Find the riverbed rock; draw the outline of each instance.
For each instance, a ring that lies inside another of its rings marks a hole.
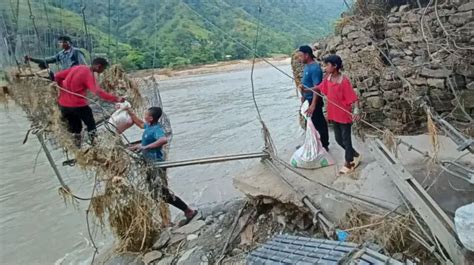
[[[168,265],[172,264],[172,263],[175,258],[174,256],[165,256],[167,257],[163,257],[156,265]]]
[[[465,24],[471,20],[469,19],[472,19],[474,12],[474,10],[469,10],[471,11],[461,12],[457,13],[450,16],[449,17],[449,22],[454,25],[457,26],[461,26]]]
[[[471,83],[467,84],[466,88],[467,86],[467,89],[472,90],[474,90],[474,82],[469,82]]]
[[[445,80],[443,79],[428,78],[427,80],[427,84],[432,87],[440,88],[441,89],[445,88]]]
[[[206,225],[205,221],[201,220],[196,220],[198,221],[193,221],[186,225],[179,228],[174,231],[174,233],[183,234],[187,235],[190,234],[194,233],[198,231],[203,227]]]
[[[163,248],[167,245],[171,238],[171,235],[169,231],[165,230],[159,235],[158,241],[157,239],[152,247],[153,250],[159,250]]]
[[[173,233],[169,242],[168,245],[170,245],[170,246],[182,241],[186,239],[187,236],[185,234]]]
[[[473,1],[469,1],[471,2],[464,4],[460,6],[459,5],[458,11],[465,11],[474,10],[474,3]]]
[[[179,259],[177,263],[177,265],[179,265],[194,264],[192,263],[188,263],[191,261],[189,260],[193,253],[199,249],[199,247],[195,247],[191,249],[190,249],[183,253],[183,254]],[[199,264],[200,262],[198,263],[194,263],[195,264]]]
[[[159,251],[155,251],[157,250],[146,253],[143,257],[142,260],[143,261],[145,265],[147,265],[161,258],[164,255]]]
[[[352,25],[347,25],[343,27],[342,31],[342,35],[344,36],[354,31],[358,30],[358,28],[356,26]]]
[[[198,235],[194,234],[189,234],[186,239],[188,240],[186,241],[192,241],[198,238]]]
[[[374,96],[372,97],[368,97],[366,100],[369,106],[375,109],[380,109],[384,104],[384,100],[379,96]]]
[[[109,259],[107,260],[102,264],[107,265],[145,265],[144,263],[139,256],[131,254],[121,254],[113,256]]]
[[[425,67],[424,67],[421,72],[421,75],[426,77],[437,78],[443,78],[447,77],[452,74],[453,71],[449,69],[443,68],[445,69],[432,69]]]

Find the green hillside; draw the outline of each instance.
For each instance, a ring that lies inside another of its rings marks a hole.
[[[89,50],[92,42],[93,54],[107,54],[110,60],[122,63],[129,69],[141,69],[154,67],[168,67],[215,62],[227,59],[241,59],[251,57],[251,53],[231,40],[209,23],[215,24],[236,39],[250,47],[253,43],[259,15],[258,8],[260,0],[111,0],[104,1],[80,0],[30,0],[31,5],[43,49],[39,45],[33,28],[28,6],[28,0],[19,0],[18,32],[15,34],[17,0],[10,0],[0,7],[5,23],[3,28],[11,43],[16,35],[17,55],[27,52],[37,54],[50,54],[55,51],[56,37],[63,33],[73,36],[76,45]],[[310,42],[319,36],[330,33],[333,22],[345,8],[342,0],[325,1],[321,0],[262,0],[260,19],[262,24],[262,31],[258,53],[267,57],[273,54],[288,54],[298,45]],[[81,10],[81,1],[85,4],[85,16],[91,40],[86,39]],[[208,21],[195,14],[192,10],[205,17]]]

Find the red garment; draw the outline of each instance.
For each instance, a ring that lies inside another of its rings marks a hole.
[[[63,88],[67,91],[61,89],[59,92],[58,102],[60,106],[67,107],[81,107],[89,105],[87,99],[67,92],[69,91],[86,97],[86,90],[88,89],[106,101],[113,102],[118,102],[118,98],[115,96],[104,91],[97,83],[93,73],[87,65],[77,65],[55,74],[55,80],[59,86]]]
[[[344,75],[340,83],[335,83],[330,81],[330,74],[328,77],[324,78],[323,82],[318,86],[323,94],[327,97],[327,119],[336,122],[344,124],[352,123],[352,104],[358,100],[358,98],[351,84],[349,79]]]

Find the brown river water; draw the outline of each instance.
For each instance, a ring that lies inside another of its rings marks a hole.
[[[85,217],[86,203],[80,203],[77,208],[64,204],[57,191],[59,185],[43,153],[39,153],[35,164],[35,158],[39,151],[39,144],[35,137],[31,136],[27,143],[22,146],[22,142],[29,125],[24,113],[17,107],[10,103],[8,110],[0,106],[0,166],[1,170],[0,183],[0,264],[89,264],[93,249],[88,239]],[[174,133],[170,151],[170,160],[200,158],[200,157],[262,151],[263,143],[260,127],[252,100],[249,68],[237,71],[176,78],[160,82],[160,90],[165,110],[171,121]],[[169,170],[170,186],[173,191],[194,207],[207,206],[242,196],[232,185],[232,177],[246,170],[256,161],[236,161],[227,163],[176,168]],[[292,141],[297,145],[296,137],[301,135],[297,119],[298,103],[292,81],[271,67],[262,66],[255,70],[256,99],[278,148]],[[89,193],[94,178],[74,168],[60,167],[67,183],[78,195],[86,197]],[[99,229],[93,229],[98,247],[104,250],[114,241],[110,233]],[[63,154],[57,151],[52,153],[58,165],[64,160]],[[282,66],[283,70],[290,73],[290,66]]]

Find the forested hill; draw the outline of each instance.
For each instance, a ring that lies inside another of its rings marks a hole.
[[[334,22],[345,9],[344,0],[170,0],[105,0],[101,1],[85,0],[3,0],[0,9],[3,19],[1,29],[18,58],[22,53],[47,54],[55,51],[56,37],[63,33],[73,37],[76,45],[88,50],[92,45],[94,54],[107,54],[110,60],[121,63],[129,69],[140,69],[154,67],[164,67],[206,63],[224,60],[249,58],[252,54],[228,38],[212,24],[216,25],[234,38],[247,45],[252,46],[256,30],[258,18],[260,18],[262,28],[258,51],[261,55],[288,54],[298,45],[310,42],[319,36],[330,33]],[[84,15],[90,38],[86,37],[81,9],[81,2],[85,6]],[[35,32],[31,18],[33,17],[39,33]],[[38,45],[37,34],[42,41]],[[261,13],[257,10],[261,2]],[[31,5],[31,17],[28,1]]]

